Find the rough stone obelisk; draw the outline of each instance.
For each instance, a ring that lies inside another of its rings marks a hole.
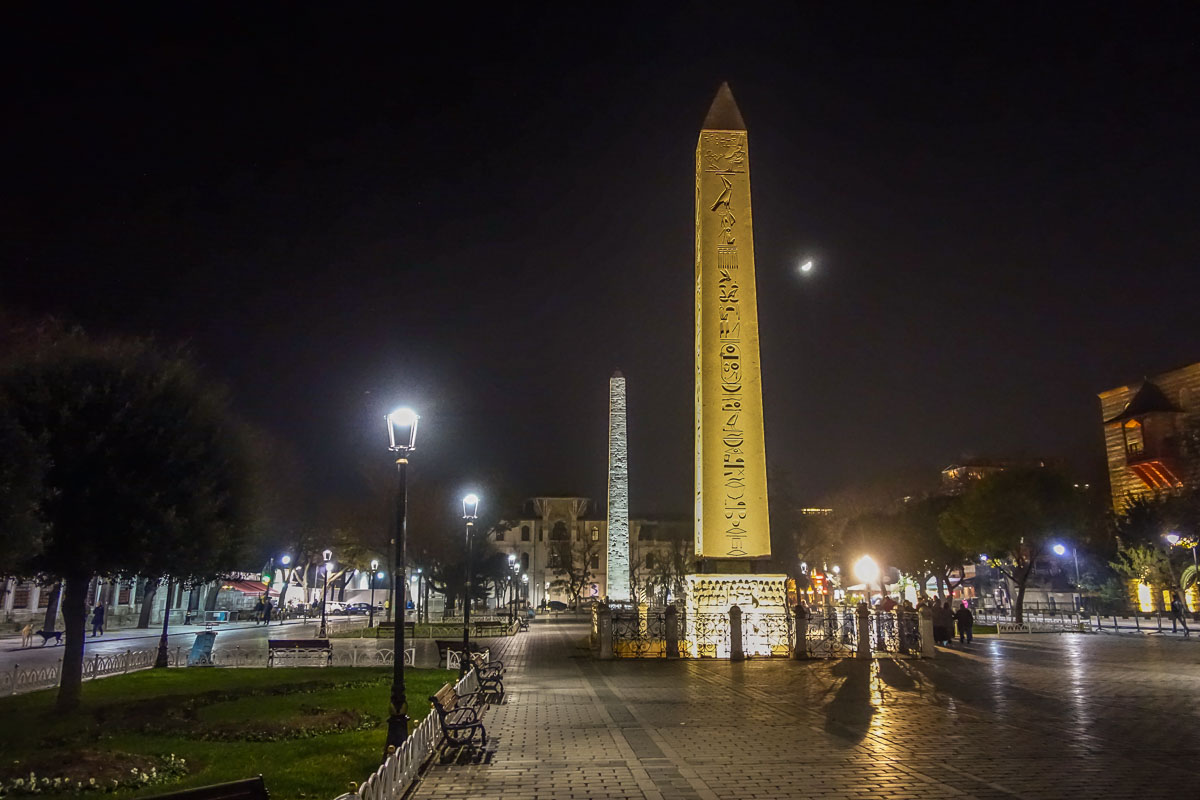
[[[697,557],[708,559],[758,559],[770,556],[766,469],[747,132],[728,84],[722,84],[703,124],[696,151],[695,360],[695,533]]]
[[[609,444],[607,522],[607,594],[610,601],[626,602],[630,600],[628,474],[628,448],[626,426],[626,380],[618,369],[609,380]]]
[[[740,658],[746,655],[786,655],[788,651],[786,615],[786,575],[752,574],[755,562],[771,556],[751,204],[746,128],[728,85],[722,84],[703,124],[696,150],[695,213],[695,546],[702,572],[686,576],[686,650],[694,657]]]

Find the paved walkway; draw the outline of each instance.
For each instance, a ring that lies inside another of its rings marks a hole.
[[[1071,634],[979,639],[966,650],[939,651],[937,660],[875,662],[758,660],[737,664],[715,661],[594,661],[583,648],[585,626],[534,625],[530,633],[505,642],[507,704],[491,708],[484,717],[494,744],[481,764],[434,765],[414,793],[419,799],[627,798],[673,800],[728,798],[1057,798],[1110,800],[1195,797],[1200,779],[1200,646],[1186,641]]]

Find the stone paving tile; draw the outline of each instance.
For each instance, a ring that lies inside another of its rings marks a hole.
[[[530,633],[496,642],[492,651],[507,662],[508,701],[484,714],[493,741],[489,763],[432,766],[413,797],[452,800],[471,798],[644,798],[648,800],[712,800],[716,798],[946,798],[1110,800],[1200,797],[1200,644],[1172,639],[1049,634],[999,640],[980,638],[971,648],[940,651],[937,660],[876,662],[755,660],[739,664],[714,661],[593,661],[579,645],[587,633],[583,625],[533,625]]]

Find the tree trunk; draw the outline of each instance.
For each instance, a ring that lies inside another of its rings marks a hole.
[[[49,602],[46,611],[43,624],[43,630],[48,631],[54,631],[56,625],[62,588],[62,581],[54,583],[50,590]]]
[[[222,584],[222,581],[214,581],[208,585],[208,589],[205,596],[204,611],[215,611]]]
[[[157,579],[147,578],[143,592],[141,608],[139,612],[138,629],[148,629],[150,624],[150,617],[153,603],[157,591],[158,583]]]
[[[79,707],[81,696],[82,668],[85,639],[85,626],[88,609],[88,590],[90,583],[86,576],[75,576],[64,579],[62,611],[64,617],[65,641],[56,711],[72,711]]]
[[[936,578],[938,598],[940,602],[945,600],[945,583],[942,575],[938,574]]]
[[[1017,587],[1017,596],[1013,605],[1014,613],[1014,621],[1019,624],[1023,622],[1023,602],[1026,590],[1027,583],[1031,573],[1032,564],[1019,571],[1014,570],[1014,576]]]

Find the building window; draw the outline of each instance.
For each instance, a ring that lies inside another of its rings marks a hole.
[[[600,536],[599,535],[599,531],[598,527],[593,527],[591,530],[591,540],[594,542],[599,541]]]
[[[495,542],[501,542],[505,541],[505,531],[502,529],[500,529],[495,532]]]
[[[591,555],[590,566],[591,569],[599,569],[599,555]]]
[[[529,553],[522,553],[521,558],[522,570],[526,572],[529,570],[530,558]]]
[[[525,542],[529,542],[531,539],[530,534],[530,530],[529,526],[521,526],[521,541]]]
[[[566,525],[564,521],[559,521],[554,524],[550,537],[552,541],[565,541],[569,539],[569,533]]]
[[[646,554],[645,559],[645,564],[647,569],[653,569],[655,561],[654,555],[655,554],[651,552]]]

